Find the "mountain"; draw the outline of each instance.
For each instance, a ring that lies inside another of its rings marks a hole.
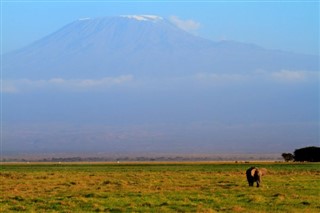
[[[247,73],[259,71],[293,70],[316,71],[319,66],[317,56],[305,55],[275,50],[268,50],[255,45],[231,41],[213,42],[188,33],[180,29],[165,19],[157,16],[145,15],[139,16],[126,16],[86,19],[81,19],[73,22],[53,33],[21,49],[3,56],[4,78],[12,79],[19,78],[37,79],[60,78],[98,78],[109,76],[129,75],[148,77],[165,77],[193,75],[197,73]]]
[[[132,15],[124,16],[77,20],[22,49],[3,55],[2,62],[2,120],[3,124],[2,153],[39,153],[66,152],[153,153],[160,152],[164,153],[265,152],[289,152],[299,147],[318,145],[319,139],[319,56],[301,54],[277,50],[269,50],[256,45],[232,41],[214,42],[183,31],[164,18],[150,15]]]

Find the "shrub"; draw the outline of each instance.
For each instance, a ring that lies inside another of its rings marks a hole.
[[[316,162],[320,162],[320,147],[317,147],[314,146],[310,147],[306,147],[298,149],[297,148],[294,152],[294,160],[297,161],[303,161]]]

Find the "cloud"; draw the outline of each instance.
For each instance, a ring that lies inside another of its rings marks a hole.
[[[70,86],[74,88],[84,88],[103,87],[117,85],[125,83],[132,80],[134,78],[130,75],[122,75],[124,76],[112,77],[107,77],[100,79],[79,79],[71,80],[57,79],[53,79],[49,80],[49,83],[60,85]]]
[[[271,73],[271,77],[276,80],[287,81],[304,81],[310,78],[317,77],[319,77],[319,75],[317,72],[303,71],[294,71],[286,70],[282,70],[280,71]]]
[[[192,32],[196,30],[201,26],[200,23],[193,20],[183,20],[176,16],[171,16],[169,19],[172,23],[181,29],[186,30],[184,31]]]
[[[123,75],[116,77],[107,77],[99,79],[72,79],[54,78],[46,80],[32,80],[28,79],[8,80],[3,80],[2,83],[3,83],[2,88],[2,93],[16,93],[29,90],[40,89],[38,88],[44,89],[48,89],[52,88],[56,89],[79,90],[87,90],[99,88],[103,88],[110,87],[118,85],[122,85],[132,81],[134,77],[131,75]]]
[[[316,81],[320,79],[320,73],[315,71],[307,71],[281,70],[273,72],[264,71],[260,69],[259,71],[245,74],[231,73],[224,74],[223,72],[217,73],[199,73],[193,76],[193,80],[203,83],[216,84],[220,84],[219,85],[223,84],[228,85],[236,83],[250,83],[269,82],[292,83],[296,83],[296,84],[305,82]]]
[[[106,77],[98,79],[72,79],[54,78],[46,80],[32,80],[28,79],[8,80],[2,80],[2,93],[17,93],[27,91],[31,91],[39,89],[46,89],[70,91],[86,91],[104,89],[119,86],[131,85],[135,88],[141,88],[146,90],[155,89],[155,90],[162,89],[176,88],[178,85],[182,87],[188,85],[191,87],[214,86],[214,85],[221,86],[221,85],[228,86],[243,84],[254,85],[261,83],[270,83],[277,82],[283,84],[289,83],[296,84],[318,82],[320,78],[319,72],[313,71],[307,71],[281,70],[272,72],[261,70],[249,73],[225,73],[222,71],[214,73],[210,72],[200,72],[193,75],[189,75],[177,77],[172,77],[157,79],[159,78],[149,78],[137,79],[130,75],[123,75],[115,77]]]

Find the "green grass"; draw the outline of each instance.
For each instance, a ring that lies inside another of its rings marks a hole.
[[[320,164],[310,163],[287,164],[275,163],[254,164],[255,166],[268,168],[268,174],[262,179],[262,188],[248,187],[244,171],[252,164],[218,163],[148,163],[108,164],[34,164],[2,164],[0,176],[1,187],[0,206],[1,212],[25,211],[30,212],[218,212],[222,211],[231,212],[320,212],[319,194],[320,188]]]

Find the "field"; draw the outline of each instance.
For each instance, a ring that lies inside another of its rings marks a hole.
[[[58,163],[2,164],[0,176],[1,187],[0,206],[1,212],[25,211],[30,212],[222,212],[320,212],[320,164],[312,163],[258,163],[254,164],[228,163],[216,163],[204,162],[202,163],[77,163],[72,164]],[[252,165],[268,168],[268,175],[263,177],[262,187],[248,187],[245,176],[245,170]]]

